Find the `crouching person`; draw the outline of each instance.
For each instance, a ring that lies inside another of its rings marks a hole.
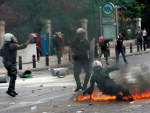
[[[132,101],[133,99],[133,98],[128,90],[124,88],[120,85],[115,83],[109,76],[109,73],[115,70],[118,70],[119,68],[115,66],[113,67],[102,67],[102,65],[100,61],[94,61],[92,64],[93,69],[93,73],[90,81],[90,87],[83,92],[84,96],[86,94],[92,94],[92,91],[93,93],[95,83],[96,83],[99,90],[103,92],[103,94],[109,95],[116,96],[117,101],[118,100],[122,100],[124,97],[128,98],[126,99]]]

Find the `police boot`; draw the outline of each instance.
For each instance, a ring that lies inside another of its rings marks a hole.
[[[90,74],[86,74],[85,78],[84,79],[84,83],[82,89],[82,90],[86,90],[87,89],[87,85],[90,78]]]
[[[10,81],[8,90],[15,94],[16,95],[17,95],[19,94],[15,92],[15,82],[16,78],[10,78]]]
[[[122,93],[123,91],[123,95],[125,98],[126,96],[129,101],[133,101],[135,99],[133,97],[128,90],[123,90]]]
[[[16,95],[18,95],[18,93],[14,90],[10,88],[8,90],[15,94]]]
[[[75,82],[77,83],[77,86],[75,90],[73,91],[75,92],[80,91],[78,90],[82,89],[82,87],[80,81]]]
[[[87,84],[84,83],[82,89],[82,90],[86,90],[87,88]]]
[[[14,97],[17,95],[15,94],[9,90],[7,90],[6,93],[11,96]]]
[[[79,91],[79,90],[83,88],[78,86],[77,87],[74,91],[75,92]]]

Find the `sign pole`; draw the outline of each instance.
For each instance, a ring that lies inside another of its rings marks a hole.
[[[100,36],[104,35],[102,33],[102,8],[100,6]]]
[[[115,13],[116,25],[116,40],[118,35],[119,34],[118,21],[118,13],[117,6],[115,6]]]

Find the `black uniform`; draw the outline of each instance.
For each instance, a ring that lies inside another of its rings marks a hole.
[[[74,65],[74,76],[77,86],[76,90],[74,91],[78,91],[79,89],[83,89],[83,90],[87,88],[87,86],[90,76],[91,72],[90,74],[90,66],[89,55],[88,51],[90,50],[90,46],[89,41],[83,38],[81,39],[82,38],[77,38],[72,42],[71,47],[73,54],[72,56],[75,62]],[[79,76],[81,72],[82,66],[86,75],[84,79],[84,81],[83,88],[81,85],[80,78]]]
[[[25,44],[20,45],[13,43],[7,43],[6,45],[5,43],[1,49],[1,54],[3,59],[3,63],[6,69],[7,69],[8,75],[10,78],[9,87],[7,92],[5,92],[12,96],[18,95],[17,94],[15,91],[15,81],[17,77],[17,68],[16,64],[17,50],[23,49],[27,47],[27,45]]]
[[[123,39],[122,38],[118,38],[117,40],[116,51],[116,64],[118,64],[119,58],[120,53],[121,53],[125,63],[127,64],[128,63],[125,56],[125,48],[123,44]]]
[[[90,86],[83,94],[89,93],[87,94],[92,94],[92,91],[93,93],[95,83],[97,83],[97,85],[98,89],[104,93],[104,94],[109,95],[116,95],[117,97],[117,99],[122,99],[123,97],[124,96],[131,96],[128,90],[127,90],[120,85],[116,84],[109,76],[109,73],[115,70],[119,70],[118,69],[117,67],[109,67],[103,68],[99,66],[97,66],[94,70],[93,74],[90,81]],[[123,94],[123,95],[120,95],[120,92],[124,93]],[[130,99],[133,100],[133,98]]]
[[[109,46],[109,42],[110,40],[109,39],[105,39],[103,42],[99,42],[99,47],[101,48],[101,52],[100,57],[102,57],[103,53],[106,61],[106,64],[110,64],[108,62],[108,58],[110,55]]]
[[[140,45],[140,49],[142,50],[142,45],[143,41],[142,37],[143,35],[142,34],[142,30],[139,30],[139,28],[136,32],[137,44],[138,45]]]
[[[61,64],[62,51],[63,43],[61,38],[56,35],[53,39],[53,44],[56,49],[57,53],[58,64]]]

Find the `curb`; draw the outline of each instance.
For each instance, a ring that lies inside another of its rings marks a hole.
[[[72,65],[68,62],[64,64],[59,64],[59,65],[56,64],[56,65],[53,65],[53,66],[44,66],[44,67],[40,67],[38,68],[38,67],[37,68],[30,68],[28,70],[32,71],[49,70],[50,68],[68,67]],[[126,58],[127,56],[140,55],[140,54],[147,54],[147,53],[150,53],[150,50],[147,50],[147,51],[140,51],[140,52],[136,52],[136,53],[129,53],[124,55],[126,55]],[[116,57],[115,56],[110,56],[109,59],[115,59]],[[6,74],[7,72],[0,72],[0,74]],[[101,59],[104,60],[104,58]],[[30,64],[30,63],[27,63],[27,64]],[[25,70],[27,70],[26,68]],[[120,56],[121,57],[121,56]],[[32,62],[31,62],[32,63]],[[18,70],[19,71],[19,70]]]

